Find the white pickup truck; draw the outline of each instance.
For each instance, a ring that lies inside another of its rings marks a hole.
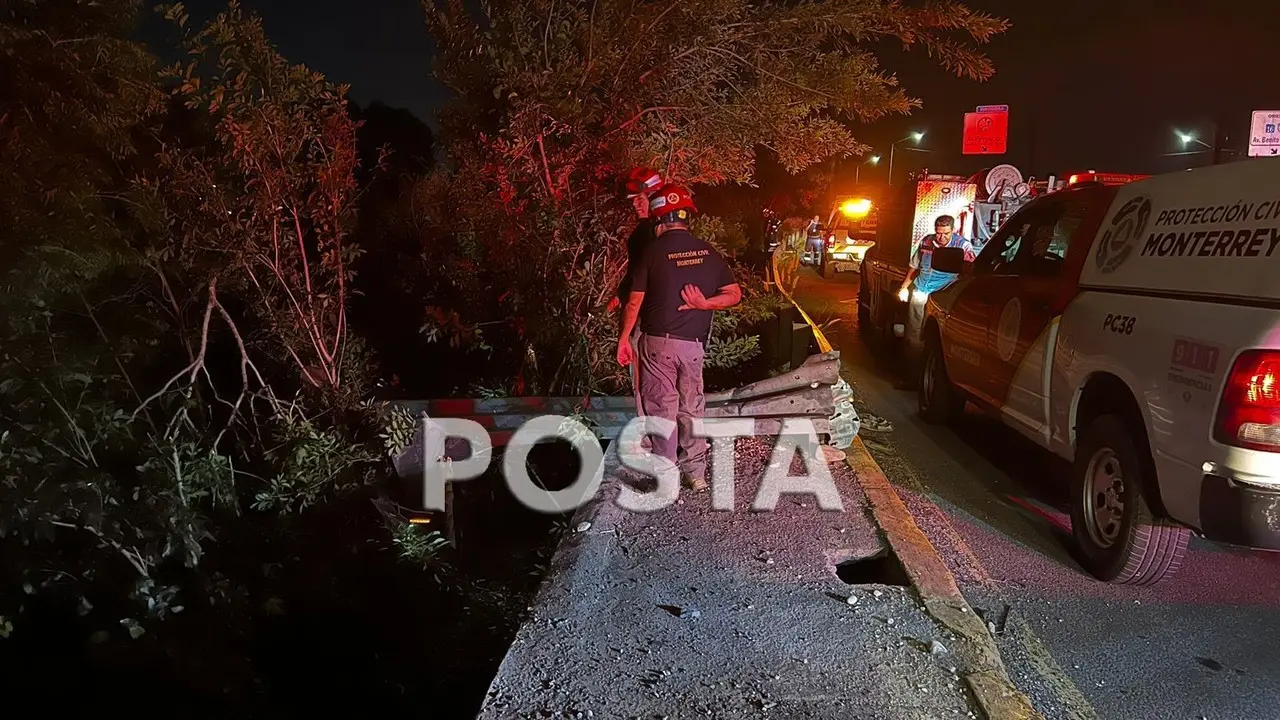
[[[958,249],[934,251],[934,268],[961,274],[954,284],[929,296],[918,392],[920,413],[927,421],[946,422],[971,402],[1073,465],[1070,499],[1073,534],[1088,570],[1104,581],[1141,585],[1157,582],[1179,569],[1193,531],[1212,540],[1271,550],[1280,550],[1280,160],[1259,159],[1155,177],[1119,187],[1088,184],[1036,198],[1004,223],[972,264],[965,264]]]

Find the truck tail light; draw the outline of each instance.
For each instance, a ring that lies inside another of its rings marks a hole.
[[[830,248],[834,246],[835,242],[835,234],[830,234],[826,239],[826,247]]]
[[[1280,351],[1256,350],[1242,353],[1232,366],[1215,423],[1215,439],[1219,442],[1236,447],[1269,452],[1280,452]]]

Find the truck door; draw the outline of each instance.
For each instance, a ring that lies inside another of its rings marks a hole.
[[[997,245],[996,266],[988,273],[985,297],[988,302],[987,346],[982,358],[989,363],[983,375],[985,390],[1008,423],[1033,438],[1042,439],[1049,422],[1048,392],[1057,318],[1063,296],[1069,295],[1064,285],[1076,283],[1066,270],[1066,251],[1074,238],[1080,238],[1091,206],[1083,196],[1047,196],[1016,214],[992,240]]]
[[[1000,359],[991,352],[992,345],[990,321],[997,298],[1009,294],[1012,264],[1020,249],[1020,241],[1029,226],[1025,211],[1003,225],[985,245],[975,260],[971,277],[961,279],[954,288],[949,288],[943,292],[957,292],[958,296],[950,311],[943,343],[951,380],[975,397],[980,403],[997,408],[1004,403],[1004,395],[994,395],[995,377],[1002,372],[996,365]]]

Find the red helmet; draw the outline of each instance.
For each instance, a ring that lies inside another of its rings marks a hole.
[[[629,173],[625,185],[628,198],[632,198],[650,193],[662,184],[662,178],[658,172],[646,167],[636,167]]]
[[[664,187],[650,199],[650,214],[660,222],[687,222],[696,210],[691,192],[684,187],[671,185]]]

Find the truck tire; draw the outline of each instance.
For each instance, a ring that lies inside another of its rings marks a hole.
[[[946,370],[945,359],[937,332],[930,332],[925,344],[924,352],[919,364],[919,381],[917,385],[917,393],[919,414],[927,422],[933,424],[948,424],[963,415],[965,401],[963,396],[950,380]]]
[[[1176,573],[1186,556],[1191,530],[1153,514],[1144,494],[1144,487],[1157,480],[1149,474],[1150,462],[1143,462],[1146,451],[1145,432],[1120,415],[1108,414],[1092,419],[1080,434],[1072,472],[1070,508],[1073,534],[1084,568],[1101,581],[1138,586],[1152,585]]]

